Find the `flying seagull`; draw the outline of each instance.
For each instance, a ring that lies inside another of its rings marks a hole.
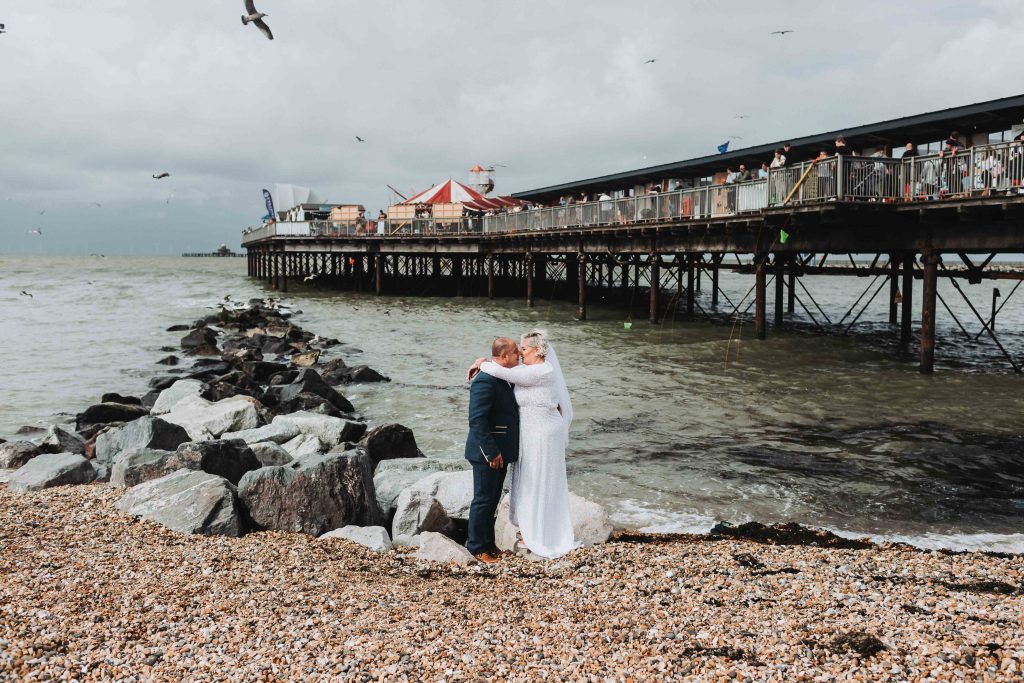
[[[359,136],[355,136],[356,141],[361,143],[364,142],[365,142],[365,140]]]
[[[29,231],[30,233],[38,236],[42,236],[43,234],[42,230],[38,228]]]
[[[5,24],[0,24],[0,34],[2,34],[6,32],[5,29]]]
[[[649,59],[644,62],[644,65],[648,64],[652,64],[656,62],[656,59],[652,58],[653,59]]]
[[[734,118],[739,119],[744,119],[749,118],[749,116],[744,114],[741,114],[734,116]]]
[[[306,276],[304,279],[306,282],[314,280],[316,276],[315,274],[313,274]]]
[[[157,174],[152,174],[152,178],[157,180],[162,179],[169,177],[170,177],[171,173],[164,171],[166,172],[161,172]]]
[[[24,290],[21,290],[20,293],[21,296],[26,296],[30,298],[34,298],[34,296],[30,293]]]
[[[739,136],[738,136],[728,136],[728,139],[736,139],[738,140],[743,138]]]
[[[267,14],[257,11],[254,5],[254,0],[244,0],[245,9],[248,14],[241,17],[242,25],[247,25],[251,23],[255,24],[259,29],[269,40],[273,40],[273,35],[270,29],[263,19]]]
[[[795,31],[794,30],[790,30],[786,29],[788,30],[780,30],[771,32],[771,35],[778,35],[782,36]]]

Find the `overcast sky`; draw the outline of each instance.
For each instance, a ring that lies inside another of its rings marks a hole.
[[[465,181],[469,166],[499,164],[496,192],[505,193],[707,154],[732,134],[745,146],[1023,93],[1018,57],[1024,53],[1024,9],[1018,0],[959,2],[760,2],[454,1],[256,0],[276,36],[272,42],[240,22],[243,0],[0,0],[0,101],[0,253],[175,253],[239,244],[240,229],[258,222],[264,211],[260,190],[281,181],[310,186],[328,201],[362,203],[374,214],[389,202],[388,184],[408,193],[452,177]],[[155,182],[150,174],[167,170],[173,177]],[[783,37],[769,35],[778,28],[795,30]]]

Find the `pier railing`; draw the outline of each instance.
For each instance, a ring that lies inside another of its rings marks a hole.
[[[482,217],[439,218],[429,217],[387,221],[284,223],[269,224],[243,233],[243,245],[277,236],[336,237],[427,235],[456,235],[474,233],[500,233],[637,224],[741,215],[778,207],[838,201],[910,202],[1002,193],[1024,193],[1024,144],[1017,142],[980,146],[953,154],[935,154],[899,159],[842,155],[770,169],[767,178],[737,183],[697,187],[669,192],[518,211]]]

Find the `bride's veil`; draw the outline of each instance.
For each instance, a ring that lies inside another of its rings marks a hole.
[[[568,441],[568,434],[571,424],[573,416],[573,412],[572,405],[565,378],[558,359],[554,346],[549,343],[547,353],[545,359],[552,367],[554,374],[554,388],[558,404],[561,409],[565,430],[566,443]]]

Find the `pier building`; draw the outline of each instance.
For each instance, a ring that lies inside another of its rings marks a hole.
[[[573,298],[581,321],[587,319],[587,303],[592,296],[642,290],[649,319],[657,324],[669,305],[690,316],[744,316],[752,308],[756,338],[765,339],[770,327],[782,328],[798,307],[821,331],[848,330],[883,290],[887,292],[890,322],[903,347],[917,341],[921,372],[934,371],[937,304],[954,315],[937,290],[938,278],[948,278],[968,304],[983,335],[1017,373],[1023,364],[1002,345],[991,321],[970,301],[961,285],[1000,280],[1016,281],[1002,301],[1004,306],[1024,279],[1024,271],[992,263],[999,254],[1024,254],[1024,95],[792,139],[786,151],[788,158],[759,177],[727,183],[726,168],[756,168],[773,157],[784,141],[714,155],[514,193],[522,204],[498,210],[470,211],[437,220],[390,219],[371,234],[356,221],[299,221],[270,223],[242,234],[251,274],[286,292],[290,278],[317,275],[317,281],[355,289],[440,295],[521,296],[530,307],[540,296]],[[816,303],[804,278],[840,274],[872,278],[849,311],[836,322]],[[736,302],[719,288],[719,271],[727,268],[753,276],[749,294]],[[919,307],[919,328],[913,329],[915,306]],[[840,135],[847,145],[836,148]]]

